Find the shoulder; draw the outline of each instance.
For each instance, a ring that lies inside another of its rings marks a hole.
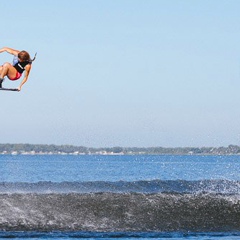
[[[30,70],[32,66],[32,64],[30,63],[26,65],[25,68],[26,71],[30,71]]]

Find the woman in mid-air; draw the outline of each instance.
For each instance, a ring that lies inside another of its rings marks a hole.
[[[6,75],[10,80],[14,81],[19,79],[22,75],[23,72],[25,71],[24,77],[22,81],[17,89],[20,91],[24,83],[28,80],[29,74],[31,70],[31,65],[34,60],[35,60],[36,55],[35,53],[35,58],[31,59],[29,53],[25,51],[21,51],[12,49],[7,47],[4,47],[0,49],[0,53],[4,52],[8,52],[10,54],[14,55],[13,64],[11,64],[7,62],[0,66],[0,88],[2,88],[2,83]]]

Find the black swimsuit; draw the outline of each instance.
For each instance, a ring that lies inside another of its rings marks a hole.
[[[26,61],[24,62],[18,62],[13,66],[18,72],[22,74],[25,69],[25,66],[29,64],[31,62]]]

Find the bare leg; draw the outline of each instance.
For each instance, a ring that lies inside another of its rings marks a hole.
[[[0,79],[3,79],[7,74],[8,76],[8,72],[10,68],[11,67],[12,67],[10,63],[4,63],[2,67],[2,69],[0,75]]]
[[[0,88],[2,88],[2,84],[5,76],[7,75],[9,67],[8,68],[8,63],[5,63],[2,67],[1,65],[0,79]]]
[[[14,78],[16,76],[17,70],[9,63],[8,62],[4,63],[1,67],[0,65],[0,88],[2,88],[2,83],[5,76],[8,76],[10,78]]]
[[[3,69],[3,66],[0,66],[0,88],[2,88],[3,77],[2,79],[1,77]]]

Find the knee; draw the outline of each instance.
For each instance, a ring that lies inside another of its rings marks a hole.
[[[2,67],[4,68],[8,68],[12,65],[11,64],[7,62],[3,64]]]

